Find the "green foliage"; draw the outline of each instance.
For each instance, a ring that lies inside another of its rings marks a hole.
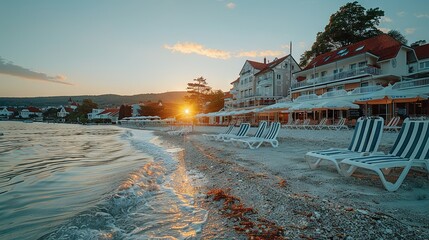
[[[387,34],[396,40],[400,42],[405,45],[407,44],[408,40],[397,30],[390,30]]]
[[[419,40],[411,44],[411,47],[414,48],[419,46],[424,45],[426,44],[426,40]]]
[[[195,82],[188,83],[187,86],[187,91],[188,95],[184,98],[187,103],[194,106],[196,112],[200,112],[203,108],[203,104],[208,100],[206,98],[208,93],[210,93],[211,87],[209,87],[206,81],[207,80],[202,77],[200,77],[193,80]]]
[[[75,112],[73,112],[66,117],[66,122],[77,123],[87,123],[88,121],[88,119],[87,114],[93,111],[91,110],[94,109],[98,108],[98,104],[94,103],[91,99],[84,99],[82,102],[82,104],[78,106]]]
[[[211,91],[206,97],[208,105],[207,103],[204,113],[205,112],[216,112],[223,108],[224,106],[224,95],[223,91],[219,90],[215,91]]]
[[[153,104],[149,105],[141,106],[141,108],[139,112],[141,116],[158,116],[162,118],[166,118],[167,116],[164,106],[157,104]]]
[[[56,108],[49,108],[48,110],[43,113],[43,118],[46,119],[57,119],[57,115],[58,109]]]
[[[377,27],[379,25],[381,17],[384,16],[384,12],[378,8],[371,8],[367,10],[356,2],[348,3],[343,6],[335,13],[331,15],[328,25],[325,26],[324,32],[319,32],[310,50],[304,52],[300,59],[300,64],[303,68],[306,65],[316,56],[365,39],[376,36],[382,33]]]
[[[125,117],[131,117],[132,115],[132,110],[131,106],[127,105],[124,105],[124,104],[120,106],[118,119],[120,120],[124,118]]]

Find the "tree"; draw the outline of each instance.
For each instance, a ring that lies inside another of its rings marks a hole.
[[[316,56],[359,41],[376,36],[382,33],[377,27],[379,25],[381,17],[384,16],[384,12],[378,8],[371,8],[367,10],[356,2],[348,3],[343,6],[335,13],[331,15],[328,25],[325,26],[324,32],[319,32],[310,50],[304,52],[300,59],[300,65],[305,66]]]
[[[404,45],[406,45],[408,41],[398,30],[390,30],[387,34],[396,40],[400,42]]]
[[[68,115],[67,114],[66,121],[69,122],[80,122],[85,123],[88,121],[87,117],[88,113],[92,112],[92,109],[94,109],[98,108],[98,104],[94,103],[91,99],[85,99],[81,102],[83,103],[77,107],[76,111]]]
[[[426,44],[426,40],[419,40],[411,44],[412,49],[413,48]]]
[[[121,105],[119,110],[119,114],[118,119],[120,120],[124,118],[125,117],[131,117],[132,115],[132,111],[131,106],[127,105]]]
[[[207,96],[207,103],[206,107],[205,112],[216,112],[220,110],[224,107],[224,97],[225,95],[223,91],[219,90],[215,91],[211,91]]]
[[[205,79],[201,76],[201,77],[194,79],[193,82],[187,84],[187,91],[189,95],[185,97],[185,101],[194,106],[196,112],[200,112],[202,109],[203,105],[206,101],[206,95],[210,92],[211,88],[212,87],[209,87]]]
[[[57,117],[58,109],[56,108],[49,108],[49,109],[44,112],[43,111],[43,116],[44,120],[53,119],[57,119]]]

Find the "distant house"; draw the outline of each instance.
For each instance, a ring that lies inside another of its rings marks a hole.
[[[14,115],[15,109],[10,107],[3,107],[0,111],[0,117],[4,117],[8,118]]]
[[[102,112],[97,115],[96,118],[97,119],[110,119],[112,123],[117,123],[119,116],[119,109],[113,108],[109,109],[106,109]]]
[[[87,114],[88,120],[98,119],[98,114],[102,113],[105,109],[92,109],[92,112]]]
[[[19,116],[22,118],[29,118],[33,116],[42,117],[42,112],[39,108],[33,107],[30,106],[30,107],[23,109],[19,112]]]
[[[72,100],[71,97],[70,97],[68,101],[68,107],[72,109],[73,111],[76,110],[79,105],[79,104]]]
[[[59,109],[58,113],[57,111],[57,117],[61,118],[65,118],[68,115],[74,111],[74,109],[70,107],[66,107],[62,106]]]

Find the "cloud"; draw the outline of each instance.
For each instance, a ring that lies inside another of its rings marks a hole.
[[[231,53],[226,51],[215,49],[210,49],[206,48],[202,45],[197,43],[186,42],[182,43],[178,42],[180,43],[177,43],[172,46],[168,45],[164,45],[164,49],[165,48],[172,51],[173,52],[178,52],[186,54],[192,54],[192,53],[218,59],[228,59],[231,57]]]
[[[385,16],[384,16],[382,16],[380,20],[380,21],[386,23],[390,23],[394,21],[389,17]]]
[[[418,18],[429,18],[429,14],[416,14],[415,16]]]
[[[216,49],[211,49],[207,48],[201,44],[197,43],[187,42],[180,42],[173,45],[169,45],[165,44],[164,48],[169,50],[173,52],[177,52],[185,54],[196,54],[212,58],[225,60],[233,57],[237,58],[244,57],[277,57],[285,54],[285,51],[275,50],[262,50],[240,51],[236,51],[234,52]],[[281,48],[288,48],[290,47],[285,45]]]
[[[305,49],[307,45],[305,41],[301,41],[297,43],[299,44],[298,45],[299,47],[304,49],[304,47]]]
[[[236,4],[231,2],[227,4],[226,3],[226,7],[230,9],[234,9],[236,6]]]
[[[265,50],[261,51],[243,51],[236,54],[235,57],[276,57],[285,54],[283,51]]]
[[[65,84],[66,85],[73,85],[73,84],[66,82],[65,83],[66,77],[62,75],[53,76],[50,76],[44,73],[41,73],[30,70],[14,64],[13,62],[7,62],[2,58],[0,56],[0,74],[8,75],[22,78],[26,79],[44,81],[55,83]]]
[[[379,27],[377,28],[384,33],[388,33],[391,29],[387,28]]]
[[[407,14],[403,11],[399,12],[398,11],[397,16],[402,17],[403,17]]]
[[[416,30],[415,28],[406,28],[405,30],[405,34],[409,35],[414,33]]]

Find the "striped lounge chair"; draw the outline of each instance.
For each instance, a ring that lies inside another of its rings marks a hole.
[[[271,144],[272,147],[278,147],[278,142],[277,138],[281,125],[279,122],[273,122],[270,127],[269,130],[265,136],[257,138],[258,137],[251,137],[243,139],[232,139],[231,143],[235,146],[253,149],[259,148],[263,143],[267,143]]]
[[[220,135],[225,134],[223,135],[231,134],[232,130],[234,129],[234,125],[229,125],[224,133],[218,134],[202,134],[203,138],[207,140],[214,140]]]
[[[342,160],[346,158],[357,157],[364,155],[372,154],[376,152],[380,143],[382,132],[383,134],[383,126],[384,122],[383,118],[378,117],[374,118],[365,118],[361,117],[357,121],[353,135],[350,144],[348,148],[332,148],[324,150],[313,151],[307,152],[305,158],[309,165],[311,169],[315,169],[320,165],[323,160],[327,160],[333,162],[338,172],[341,173],[341,170],[338,163]],[[313,158],[318,158],[315,162]]]
[[[409,172],[410,168],[414,166],[426,168],[429,174],[429,120],[412,120],[406,119],[403,124],[400,132],[392,148],[388,154],[384,155],[364,156],[344,159],[340,163],[341,168],[344,176],[351,176],[357,168],[362,168],[374,171],[378,174],[384,187],[389,191],[396,191],[400,186]],[[387,169],[394,168],[397,167],[403,168],[401,173],[394,183],[387,181],[383,173],[382,169]]]
[[[233,137],[240,137],[245,136],[248,132],[250,128],[250,123],[241,123],[238,132],[235,134],[222,134],[218,135],[215,139],[217,141],[224,141]]]
[[[267,121],[260,121],[259,124],[258,128],[255,133],[253,137],[258,138],[262,137],[262,133],[263,134],[265,130],[267,125]],[[240,136],[242,137],[236,136],[238,137],[232,137],[223,141],[227,142],[231,142],[234,139],[241,139],[252,138],[249,136]]]

